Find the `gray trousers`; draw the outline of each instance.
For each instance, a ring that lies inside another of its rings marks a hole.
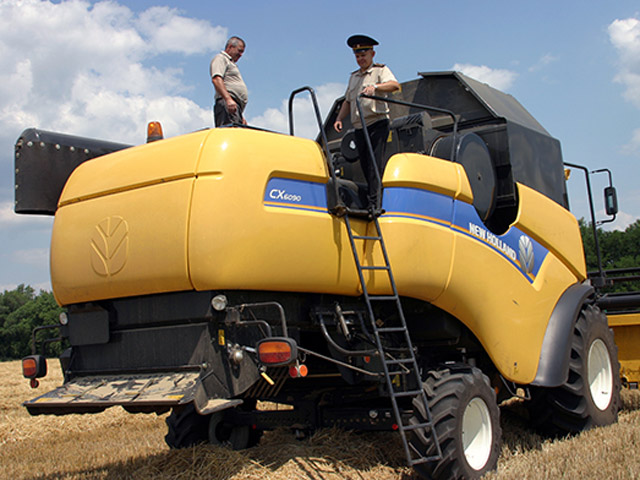
[[[217,98],[214,105],[214,112],[215,126],[219,127],[223,125],[236,124],[242,124],[242,117],[243,107],[236,99],[232,97],[236,103],[238,107],[235,114],[231,115],[227,110],[226,103],[223,98]]]

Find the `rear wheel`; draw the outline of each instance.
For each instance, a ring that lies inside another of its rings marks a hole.
[[[209,421],[208,432],[209,444],[227,446],[235,450],[241,450],[249,447],[253,440],[249,425],[235,425],[224,420],[224,411],[212,413]],[[259,441],[259,436],[257,440]]]
[[[183,407],[178,407],[174,408],[166,420],[168,428],[168,432],[165,437],[165,441],[170,448],[186,448],[197,444],[206,442],[208,440],[207,429],[209,417],[198,414],[193,404],[190,404]]]
[[[617,348],[614,342],[612,330],[608,326],[606,317],[596,306],[586,305],[582,309],[574,328],[570,354],[569,377],[563,386],[552,388],[533,388],[531,392],[532,400],[529,404],[531,424],[543,433],[554,436],[559,436],[574,433],[597,426],[608,425],[616,421],[620,405],[620,390],[619,363],[617,357]]]
[[[487,378],[478,368],[462,367],[429,372],[427,380],[423,384],[442,453],[442,460],[414,465],[418,473],[428,478],[439,479],[460,478],[471,479],[478,478],[496,467],[500,451],[501,439],[500,414],[497,405],[495,392],[491,387]],[[425,456],[432,456],[438,454],[429,431],[415,431],[410,438],[411,445]],[[427,420],[420,397],[413,401],[414,413],[412,423],[421,423]]]

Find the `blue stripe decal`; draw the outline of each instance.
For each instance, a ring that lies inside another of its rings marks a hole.
[[[529,282],[533,283],[545,258],[548,253],[547,249],[514,226],[502,235],[496,235],[486,228],[473,206],[461,201],[455,201],[450,196],[416,188],[402,187],[388,187],[384,189],[383,200],[384,218],[406,218],[440,225],[480,242],[499,254],[521,272]],[[326,184],[285,178],[270,178],[263,199],[265,206],[323,213],[328,213],[326,191]]]
[[[263,200],[265,205],[270,206],[302,210],[322,212],[327,212],[326,184],[290,179],[273,177],[268,181]]]
[[[384,189],[383,207],[386,212],[384,217],[410,218],[435,224],[447,226],[455,231],[482,243],[498,253],[522,273],[529,282],[533,283],[548,252],[546,248],[526,235],[517,228],[513,227],[502,235],[496,235],[487,229],[484,225],[473,206],[461,201],[455,201],[449,196],[425,190],[405,187],[388,187]]]
[[[512,227],[505,233],[501,235],[494,234],[485,227],[473,206],[457,200],[453,225],[453,229],[483,243],[496,251],[513,264],[531,283],[535,279],[544,260],[548,254],[548,250],[536,241],[525,234],[518,228]]]
[[[407,217],[430,220],[443,224],[450,225],[453,214],[454,202],[452,198],[444,195],[415,188],[401,187],[384,188],[383,201],[383,209],[391,214]]]

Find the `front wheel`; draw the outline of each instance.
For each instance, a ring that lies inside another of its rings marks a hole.
[[[442,455],[442,460],[415,465],[416,472],[428,478],[439,479],[474,479],[480,477],[489,471],[495,469],[500,452],[501,440],[500,413],[497,405],[495,392],[491,387],[487,378],[479,369],[465,366],[429,372],[428,377],[423,385],[426,394]],[[416,431],[410,438],[410,445],[425,456],[432,456],[438,453],[429,431]],[[419,396],[413,401],[414,413],[411,423],[422,423],[426,421],[426,413]]]
[[[553,436],[559,436],[576,433],[597,426],[604,426],[614,423],[617,419],[620,403],[620,389],[619,364],[612,331],[608,326],[607,319],[597,306],[585,305],[582,309],[574,327],[571,345],[568,380],[562,385],[554,388],[532,388],[529,408],[531,423],[543,433]]]

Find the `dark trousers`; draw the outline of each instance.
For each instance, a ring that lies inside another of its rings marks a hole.
[[[374,158],[372,160],[364,134],[364,129],[356,129],[354,133],[355,137],[354,139],[360,160],[362,169],[368,185],[368,194],[367,198],[370,207],[378,208],[379,196],[381,188],[380,180],[384,169],[384,149],[389,133],[389,120],[385,119],[378,121],[367,127],[368,132],[374,154]]]
[[[217,127],[234,123],[242,124],[242,112],[243,110],[239,102],[234,98],[238,107],[235,114],[231,115],[229,113],[227,110],[226,103],[223,98],[217,98],[214,105],[214,110],[215,126]]]

